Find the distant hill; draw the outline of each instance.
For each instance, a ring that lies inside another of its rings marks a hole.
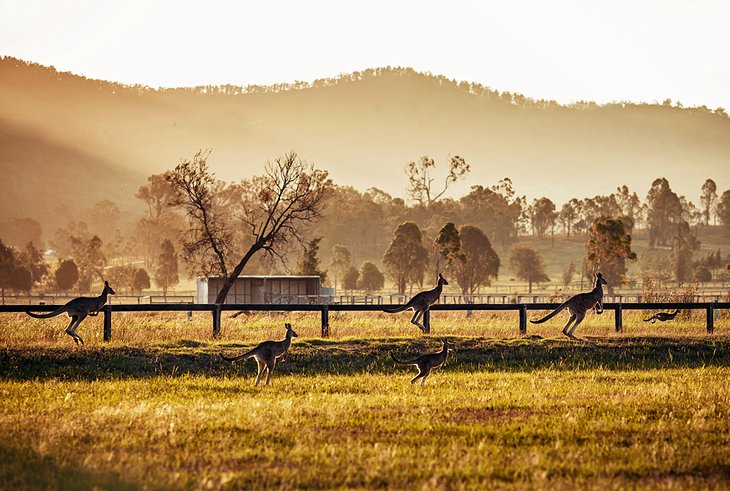
[[[518,94],[500,93],[475,84],[460,83],[407,69],[375,69],[295,86],[251,87],[244,89],[235,86],[156,90],[93,80],[7,57],[0,60],[0,138],[3,150],[0,156],[0,197],[5,217],[30,216],[43,222],[47,239],[57,225],[61,225],[101,199],[113,199],[125,212],[141,208],[133,194],[149,174],[163,172],[202,148],[213,149],[209,163],[219,177],[232,181],[260,173],[264,162],[292,149],[331,172],[334,182],[364,190],[373,186],[403,197],[406,180],[402,170],[406,163],[428,153],[441,164],[457,153],[473,166],[467,180],[453,189],[452,197],[462,196],[474,184],[492,185],[505,176],[512,179],[518,193],[533,197],[548,196],[560,206],[565,200],[610,193],[625,183],[643,199],[653,179],[666,176],[675,191],[696,202],[704,179],[713,178],[721,191],[730,187],[730,119],[722,112],[644,104],[580,104],[567,107],[548,101],[533,101]]]
[[[132,201],[141,181],[147,177],[137,171],[118,166],[100,156],[89,153],[71,143],[60,142],[36,129],[20,127],[0,118],[0,167],[2,174],[0,181],[0,207],[3,211],[3,219],[30,217],[42,222],[45,232],[45,240],[49,239],[55,228],[65,225],[93,208],[95,203],[104,199],[126,204],[126,218],[131,219],[130,212],[141,212],[142,206]]]

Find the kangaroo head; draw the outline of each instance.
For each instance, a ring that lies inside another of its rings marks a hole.
[[[290,323],[285,323],[285,327],[289,336],[289,334],[293,337],[298,337],[298,335],[292,328]]]
[[[605,280],[600,272],[598,273],[596,273],[596,275],[597,281],[601,283],[602,284],[606,285],[608,284],[606,280]]]
[[[438,276],[438,283],[443,285],[447,285],[449,284],[447,280],[443,277],[441,273],[439,273]]]
[[[103,293],[111,294],[115,294],[115,292],[109,284],[108,281],[105,281],[104,284],[104,289]]]

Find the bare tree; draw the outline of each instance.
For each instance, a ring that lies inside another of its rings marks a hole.
[[[204,275],[218,274],[228,277],[228,260],[233,242],[233,231],[229,207],[222,203],[226,186],[224,182],[216,179],[213,173],[208,170],[207,161],[210,151],[200,151],[195,154],[192,161],[185,160],[164,175],[175,191],[175,197],[170,201],[171,205],[183,209],[188,219],[189,226],[182,238],[184,260],[193,266],[195,271]]]
[[[215,303],[223,303],[231,287],[250,259],[260,250],[283,259],[289,243],[293,240],[302,242],[301,229],[320,218],[325,194],[332,185],[326,171],[316,169],[293,152],[266,163],[264,175],[229,186],[217,181],[207,167],[208,152],[198,152],[192,161],[184,161],[166,176],[176,191],[175,205],[183,207],[192,227],[182,242],[188,258],[201,254],[209,260],[208,265],[224,277],[223,285],[216,298]]]
[[[141,186],[135,196],[139,199],[145,202],[148,208],[148,214],[152,219],[159,220],[164,214],[168,212],[170,204],[174,202],[176,194],[174,189],[164,174],[151,175],[147,178],[148,184]]]
[[[445,179],[443,189],[439,191],[433,188],[434,179],[431,174],[436,165],[433,159],[426,155],[421,157],[418,162],[412,161],[406,167],[405,171],[408,177],[409,183],[408,192],[411,198],[420,204],[425,206],[429,206],[446,192],[450,184],[457,181],[465,176],[470,170],[470,166],[466,163],[464,157],[456,156],[451,157],[449,165],[449,172]]]

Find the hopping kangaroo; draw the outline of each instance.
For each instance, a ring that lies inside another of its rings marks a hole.
[[[420,330],[426,334],[426,328],[419,321],[432,304],[438,301],[444,285],[449,285],[448,281],[439,272],[437,286],[431,290],[420,292],[405,304],[399,307],[390,309],[382,308],[383,312],[394,313],[401,312],[413,308],[414,314],[410,322],[418,326]]]
[[[52,312],[45,314],[36,314],[31,312],[27,312],[28,315],[35,318],[43,319],[56,316],[66,312],[71,319],[70,323],[66,329],[65,332],[72,337],[76,344],[84,344],[83,339],[75,332],[79,325],[87,316],[96,316],[107,301],[108,294],[115,294],[115,291],[110,287],[108,282],[105,281],[102,293],[96,297],[79,297],[71,300],[63,306]]]
[[[222,354],[222,358],[229,361],[234,361],[242,359],[255,358],[258,366],[258,373],[254,385],[258,385],[265,369],[267,370],[267,375],[265,385],[269,384],[271,376],[278,359],[284,361],[291,343],[292,337],[298,337],[297,333],[292,329],[291,324],[286,323],[286,338],[280,341],[264,341],[249,351],[240,355],[233,357],[228,357]]]
[[[658,320],[662,322],[670,320],[673,320],[680,311],[678,308],[673,313],[659,312],[644,320],[646,322],[650,321],[654,323]]]
[[[568,321],[562,331],[562,333],[572,339],[577,339],[573,334],[576,328],[583,320],[588,310],[594,308],[596,313],[599,314],[603,312],[603,292],[602,285],[608,284],[601,274],[597,272],[594,289],[589,292],[585,292],[575,295],[567,300],[559,306],[551,313],[539,320],[531,320],[530,322],[536,324],[542,323],[550,319],[563,310],[568,309],[570,316]],[[574,322],[572,328],[569,326]]]
[[[450,347],[448,340],[444,339],[442,348],[440,352],[421,355],[413,360],[405,361],[400,361],[390,352],[391,359],[396,363],[403,365],[415,365],[418,369],[418,373],[411,381],[412,384],[416,382],[420,377],[421,380],[420,385],[424,385],[424,384],[432,369],[446,364],[448,353]]]

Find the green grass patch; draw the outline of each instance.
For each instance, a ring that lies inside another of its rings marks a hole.
[[[432,489],[553,488],[594,489],[719,488],[730,484],[730,338],[596,337],[585,343],[534,335],[523,338],[450,337],[457,349],[446,367],[434,371],[425,387],[410,385],[413,369],[394,365],[386,356],[390,349],[405,357],[439,348],[438,338],[298,338],[292,346],[290,359],[277,366],[271,386],[254,387],[255,362],[223,362],[217,354],[247,349],[253,342],[185,340],[134,345],[62,346],[11,346],[0,349],[0,481],[6,489],[320,489],[343,488]]]

